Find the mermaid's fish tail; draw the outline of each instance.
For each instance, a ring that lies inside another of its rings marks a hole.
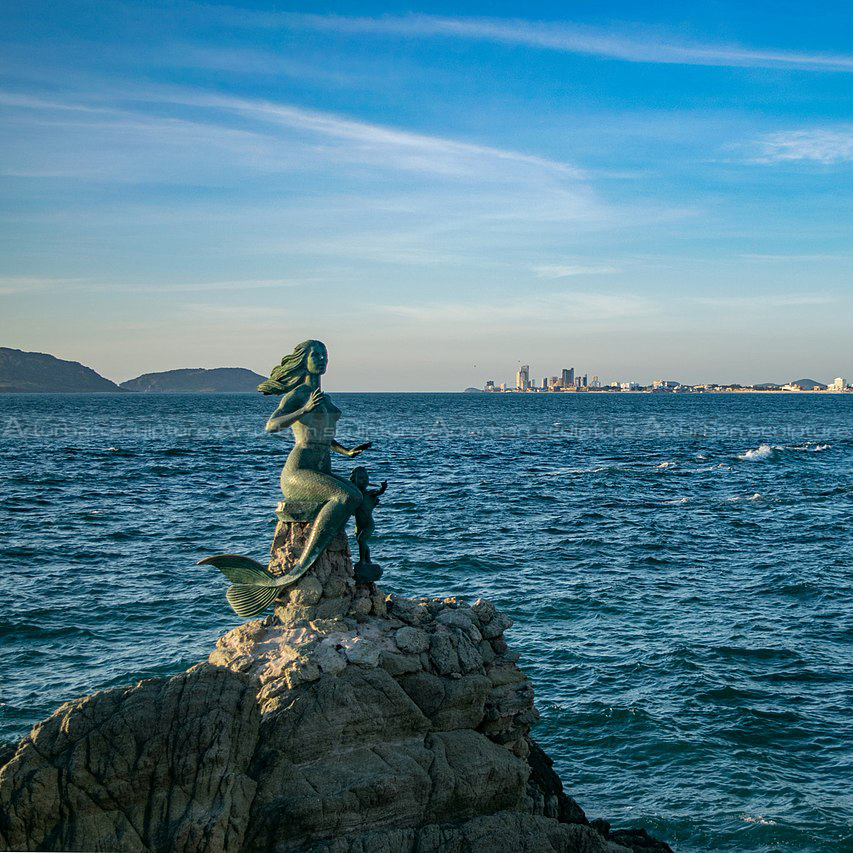
[[[205,558],[199,561],[198,565],[214,565],[233,585],[226,591],[226,597],[231,607],[237,615],[243,618],[250,618],[258,615],[272,603],[278,593],[279,579],[269,573],[263,565],[249,558],[232,554],[224,554]]]
[[[273,602],[280,589],[291,585],[304,575],[310,566],[303,567],[298,564],[284,575],[274,576],[261,564],[254,560],[240,555],[227,554],[203,558],[197,565],[214,565],[233,585],[226,591],[226,598],[236,614],[244,618],[250,618],[259,614]]]
[[[252,559],[238,555],[230,554],[225,554],[205,558],[199,561],[197,565],[214,565],[231,583],[265,587],[275,586],[277,579],[267,571],[263,565]]]
[[[278,588],[267,586],[258,586],[238,583],[231,586],[226,592],[228,603],[237,615],[243,618],[251,618],[258,615],[272,603],[278,594]]]

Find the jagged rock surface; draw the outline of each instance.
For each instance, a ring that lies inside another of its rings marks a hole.
[[[345,537],[341,535],[300,582],[284,592],[270,617],[239,626],[222,637],[207,661],[176,677],[151,680],[67,703],[34,730],[0,772],[0,847],[17,850],[230,851],[293,853],[615,853],[631,850],[590,826],[578,804],[565,794],[548,758],[528,734],[537,719],[531,686],[502,637],[512,623],[488,602],[388,597],[374,586],[356,585]],[[279,523],[273,545],[270,571],[283,571],[302,546],[307,525]]]

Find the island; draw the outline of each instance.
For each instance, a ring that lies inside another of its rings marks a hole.
[[[254,392],[258,384],[267,378],[245,368],[224,367],[211,369],[199,368],[186,368],[144,374],[119,384],[122,389],[135,392],[202,393],[221,393]]]
[[[99,375],[96,371],[77,362],[60,359],[52,355],[38,352],[29,352],[6,347],[0,347],[0,392],[37,393],[64,393],[121,392],[125,390],[113,382]]]

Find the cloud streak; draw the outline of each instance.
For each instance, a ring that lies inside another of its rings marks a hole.
[[[291,157],[297,152],[321,157],[324,150],[309,141],[318,137],[335,146],[334,157],[393,169],[451,177],[468,177],[500,183],[513,183],[519,180],[583,180],[585,174],[574,165],[504,148],[456,140],[449,137],[412,132],[327,112],[261,99],[222,96],[203,91],[164,87],[139,90],[114,91],[108,96],[110,103],[88,104],[80,97],[61,101],[0,92],[0,105],[29,119],[29,123],[62,123],[68,127],[87,127],[96,131],[108,126],[127,134],[160,135],[163,144],[178,145],[185,141],[192,144],[211,140],[211,132],[216,131],[216,141],[236,149],[247,148],[253,162],[266,165],[287,163],[287,156],[260,151],[256,144],[262,139],[276,136],[270,129],[283,129],[300,136],[292,140],[287,152]],[[193,111],[192,118],[175,118],[145,113],[145,105],[186,107]],[[249,128],[234,127],[235,117],[251,123]]]
[[[836,301],[834,297],[828,295],[812,294],[765,294],[753,296],[719,296],[697,297],[693,300],[698,304],[713,308],[750,310],[759,311],[764,309],[815,306],[822,306],[831,304]]]
[[[813,129],[782,131],[765,135],[756,141],[757,153],[752,162],[770,164],[789,162],[805,162],[809,161],[827,165],[853,161],[853,127]]]
[[[242,12],[238,23],[319,31],[357,35],[367,34],[416,38],[441,37],[492,42],[631,62],[729,67],[782,68],[809,71],[853,73],[853,56],[816,54],[791,51],[771,50],[732,45],[684,43],[663,39],[653,33],[615,34],[610,30],[567,23],[545,23],[520,20],[502,20],[482,18],[454,18],[415,14],[400,16],[364,17],[291,13],[261,13],[246,16]]]
[[[540,265],[533,268],[534,273],[541,278],[554,279],[584,275],[614,274],[620,272],[618,268],[611,266],[569,265]]]
[[[520,299],[491,300],[486,303],[479,301],[451,301],[410,305],[390,304],[375,306],[377,310],[413,324],[426,325],[445,324],[504,325],[515,327],[520,323],[534,322],[538,325],[570,325],[574,323],[582,325],[599,322],[614,323],[618,321],[648,318],[658,314],[660,309],[657,303],[644,297],[627,293],[565,292],[559,294],[533,295]]]

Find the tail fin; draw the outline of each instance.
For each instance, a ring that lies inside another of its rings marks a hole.
[[[226,591],[226,597],[231,607],[237,615],[243,618],[250,618],[258,615],[272,603],[278,593],[277,589],[273,587],[236,583]]]
[[[224,554],[205,558],[197,562],[198,565],[214,565],[231,583],[263,587],[273,587],[276,583],[276,579],[266,569],[263,565],[249,558],[238,555]]]

